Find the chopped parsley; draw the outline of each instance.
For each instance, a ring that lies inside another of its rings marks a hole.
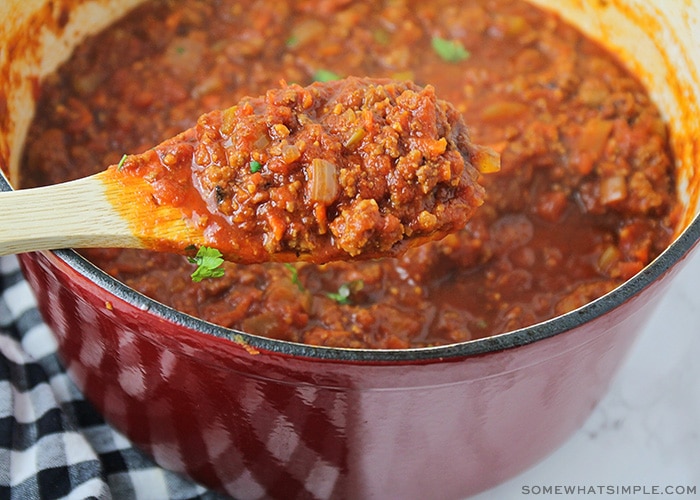
[[[291,275],[291,280],[294,285],[296,285],[300,292],[304,292],[306,291],[304,286],[301,282],[299,277],[298,270],[293,264],[289,263],[284,263],[285,267],[290,271]]]
[[[127,154],[124,154],[121,158],[117,166],[117,170],[120,171],[121,171],[123,167],[128,156]]]
[[[474,322],[474,326],[482,330],[488,327],[488,322],[484,319],[479,319]]]
[[[285,45],[289,48],[294,48],[299,44],[299,40],[298,36],[294,35],[290,35],[285,42]]]
[[[222,267],[224,260],[222,254],[218,249],[202,246],[198,250],[194,257],[188,257],[188,262],[198,265],[196,269],[191,275],[192,281],[196,282],[200,282],[205,279],[212,278],[218,278],[223,276],[225,271]]]
[[[459,62],[468,59],[471,55],[469,51],[465,49],[462,43],[458,40],[449,40],[436,36],[432,38],[432,48],[438,55],[442,59],[447,62],[452,62],[450,63]]]
[[[341,79],[340,75],[332,71],[325,69],[319,69],[314,72],[312,77],[314,81],[321,82],[327,82]]]
[[[256,173],[260,171],[262,167],[261,163],[255,160],[251,160],[249,164],[251,174],[252,173]]]
[[[350,304],[350,297],[352,293],[360,291],[364,286],[364,282],[361,280],[354,280],[347,283],[340,285],[337,292],[332,292],[326,293],[326,296],[331,299],[342,305]]]
[[[390,33],[380,27],[372,32],[373,37],[376,42],[382,45],[387,45],[391,42],[391,37]]]

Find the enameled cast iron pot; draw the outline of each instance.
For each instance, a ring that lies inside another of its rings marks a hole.
[[[700,149],[696,144],[700,99],[700,3],[639,0],[596,2],[536,0],[556,10],[619,54],[641,77],[668,118],[680,173],[679,191],[685,205],[685,223],[671,247],[641,273],[606,296],[575,311],[542,324],[495,337],[445,347],[395,351],[376,351],[317,348],[264,339],[223,329],[176,312],[125,287],[70,250],[23,255],[20,259],[47,321],[56,334],[67,369],[88,398],[117,427],[162,465],[242,499],[259,497],[460,498],[492,486],[525,469],[555,449],[582,424],[604,392],[655,303],[700,237],[700,221],[696,217],[700,179]],[[109,23],[137,2],[133,0],[4,0],[0,7],[0,165],[10,179],[16,179],[22,141],[33,110],[33,91],[42,76],[53,70],[79,40]],[[1,177],[0,188],[10,189]]]

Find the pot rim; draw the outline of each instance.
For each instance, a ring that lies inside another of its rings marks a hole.
[[[364,349],[317,346],[282,340],[268,338],[217,325],[179,311],[144,295],[103,271],[73,249],[63,249],[46,252],[54,255],[81,275],[116,297],[149,314],[154,314],[169,322],[206,335],[246,344],[262,353],[334,361],[373,363],[402,363],[433,362],[448,359],[471,357],[519,347],[567,332],[606,314],[637,295],[664,275],[687,255],[700,240],[700,213],[692,221],[655,260],[634,276],[603,296],[567,313],[533,325],[488,337],[440,346],[399,349]],[[8,191],[13,189],[0,169],[0,191]]]

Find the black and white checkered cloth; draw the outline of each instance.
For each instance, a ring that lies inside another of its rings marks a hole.
[[[183,477],[159,467],[133,446],[125,437],[108,425],[70,380],[57,357],[54,335],[42,320],[31,291],[21,272],[16,257],[0,257],[0,499],[138,499],[216,499],[222,497]]]

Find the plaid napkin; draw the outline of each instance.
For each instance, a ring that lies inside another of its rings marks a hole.
[[[224,498],[177,474],[160,468],[134,447],[125,437],[109,426],[69,379],[56,354],[56,344],[53,334],[40,317],[33,295],[21,272],[16,257],[0,257],[0,499],[56,499],[60,498],[137,499],[213,499]]]

